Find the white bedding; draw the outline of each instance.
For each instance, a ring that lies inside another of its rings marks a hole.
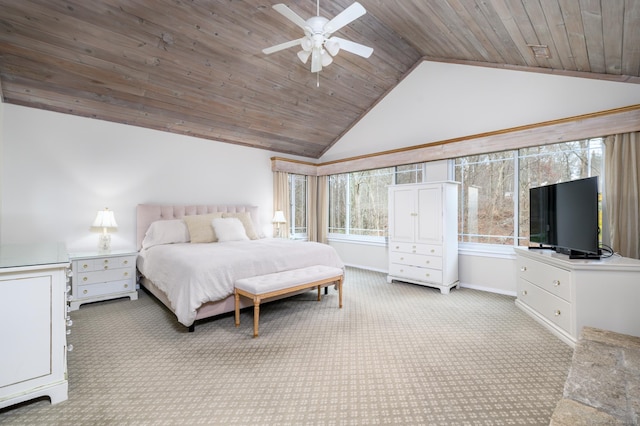
[[[233,294],[234,284],[238,279],[320,264],[340,268],[344,267],[335,249],[325,244],[270,238],[255,240],[197,244],[188,243],[159,245],[141,250],[138,259],[138,270],[166,294],[179,322],[186,326],[191,326],[196,318],[196,310],[204,303],[223,299]]]

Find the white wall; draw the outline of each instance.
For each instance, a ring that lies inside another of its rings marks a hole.
[[[0,175],[2,203],[0,213],[0,235],[2,244],[44,241],[64,241],[71,252],[96,249],[98,235],[89,228],[98,210],[107,207],[114,211],[119,228],[112,236],[112,248],[135,248],[135,208],[138,203],[221,204],[252,204],[260,207],[265,232],[271,233],[272,191],[271,152],[103,121],[5,104],[3,116],[4,126],[0,135],[3,139]]]
[[[392,91],[320,158],[322,162],[451,139],[596,112],[640,103],[640,84],[624,83],[476,66],[424,61]]]

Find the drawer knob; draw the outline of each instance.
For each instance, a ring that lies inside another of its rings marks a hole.
[[[428,260],[424,263],[428,264],[431,262]]]
[[[83,281],[85,282],[89,279],[87,277],[83,277]]]
[[[560,285],[560,281],[558,280],[554,280],[553,283],[554,286],[556,287]]]
[[[433,249],[431,249],[431,253],[434,253],[436,251]]]
[[[130,274],[128,272],[124,272],[124,276],[126,277]]]
[[[416,252],[415,248],[413,251],[412,249],[412,253],[416,253]]]
[[[126,266],[128,264],[128,260],[126,260],[123,262]]]
[[[400,260],[403,261],[404,259],[404,257],[401,257]]]
[[[399,246],[396,246],[395,249],[399,249]]]
[[[525,297],[528,293],[527,290],[523,290],[522,293]]]
[[[430,273],[426,273],[425,276],[428,277],[430,276]]]
[[[557,310],[554,312],[554,316],[559,316],[561,315],[561,311],[559,310]]]
[[[86,263],[82,265],[83,270],[84,269],[88,268],[88,263],[87,265]]]
[[[109,268],[108,265],[105,265],[104,268],[104,270],[107,270]]]
[[[83,289],[83,294],[87,294],[88,292],[89,291],[85,289],[84,291]]]
[[[104,259],[103,263],[104,262],[106,264],[110,263],[109,262],[109,259]]]
[[[126,284],[125,283],[124,288],[128,288],[128,284]]]
[[[70,352],[72,352],[74,348],[73,345],[74,344],[69,344],[67,347],[67,351]]]
[[[521,272],[526,272],[527,270],[526,266],[522,266],[520,269]]]

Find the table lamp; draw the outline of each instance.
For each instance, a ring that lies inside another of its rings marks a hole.
[[[111,237],[108,232],[108,228],[115,229],[117,228],[117,224],[115,220],[114,212],[109,210],[107,207],[103,210],[98,211],[95,219],[92,226],[95,227],[101,227],[103,230],[99,238],[98,244],[98,248],[102,251],[110,251]]]

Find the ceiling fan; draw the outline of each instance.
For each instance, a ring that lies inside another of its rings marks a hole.
[[[276,4],[271,7],[304,30],[304,37],[263,49],[263,54],[269,54],[292,47],[299,46],[303,49],[296,54],[305,65],[311,56],[311,72],[317,73],[333,62],[333,58],[342,50],[367,58],[372,54],[373,48],[338,37],[331,35],[367,12],[360,3],[355,2],[336,16],[332,20],[319,16],[319,0],[317,0],[317,15],[306,20],[306,21],[284,4]]]

